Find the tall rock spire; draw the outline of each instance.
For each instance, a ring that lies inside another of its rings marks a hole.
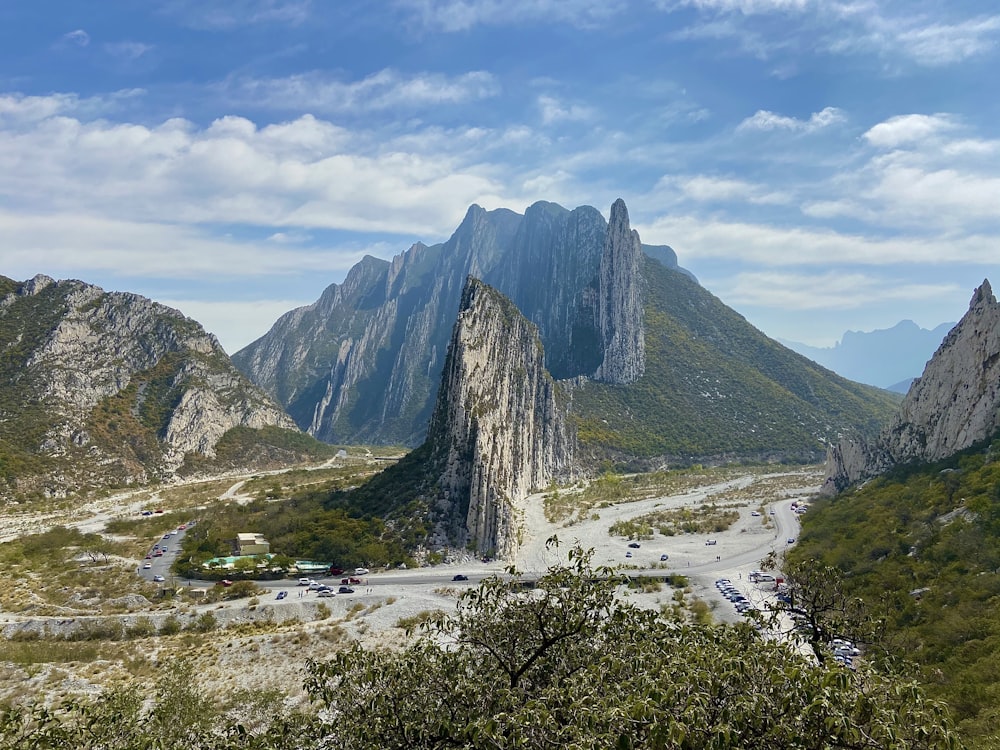
[[[600,264],[598,318],[604,353],[603,360],[594,375],[595,380],[617,384],[633,383],[642,376],[645,368],[645,345],[643,329],[643,305],[640,270],[642,259],[642,249],[638,233],[630,229],[628,212],[624,201],[619,198],[611,207],[609,224]]]
[[[532,490],[547,486],[555,476],[565,474],[573,464],[572,441],[562,409],[556,402],[556,384],[544,367],[544,354],[536,327],[524,318],[513,304],[498,291],[470,276],[463,291],[460,312],[454,327],[428,440],[434,445],[434,460],[442,473],[436,483],[453,523],[448,535],[473,544],[479,552],[509,558],[517,549],[524,502]]]

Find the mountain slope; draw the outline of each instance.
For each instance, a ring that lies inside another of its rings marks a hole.
[[[304,430],[326,441],[419,444],[424,439],[465,277],[471,275],[501,292],[539,329],[547,369],[555,379],[584,379],[577,394],[582,432],[597,450],[687,460],[703,457],[781,455],[802,458],[821,458],[824,442],[848,427],[868,430],[892,412],[893,400],[875,389],[857,387],[766,339],[699,286],[677,263],[671,248],[643,246],[629,226],[624,201],[612,206],[610,222],[588,205],[571,211],[547,201],[534,204],[522,216],[506,210],[486,211],[474,205],[448,242],[430,247],[418,244],[389,263],[368,257],[350,272],[342,285],[331,285],[316,304],[283,315],[268,334],[236,354],[232,360],[250,378],[276,397]],[[592,381],[634,383],[635,393],[618,397]],[[651,356],[643,347],[656,347],[658,361],[650,375],[639,377]],[[610,414],[601,414],[600,402],[609,401]],[[658,343],[644,343],[655,327]],[[735,333],[736,319],[749,332]]]
[[[581,449],[596,456],[609,452],[622,460],[685,462],[708,459],[773,458],[820,460],[827,443],[848,427],[873,433],[895,408],[896,398],[883,391],[846,380],[774,342],[685,275],[647,259],[642,270],[646,286],[646,373],[628,389],[583,381],[573,389],[573,418],[577,421]]]
[[[0,277],[0,468],[5,482],[2,495],[64,495],[67,491],[169,477],[193,460],[200,466],[217,458],[216,445],[233,428],[264,428],[299,431],[276,403],[236,371],[215,338],[177,311],[136,295],[105,291],[78,281],[55,281],[42,275],[22,284]],[[289,441],[279,433],[269,432],[265,440],[229,440],[226,459],[241,462],[249,449],[259,460]]]

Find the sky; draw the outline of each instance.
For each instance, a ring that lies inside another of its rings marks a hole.
[[[281,313],[314,301],[366,254],[389,259],[418,242],[446,241],[472,204],[522,212],[537,200],[608,210],[621,196],[644,243],[669,245],[706,288],[772,338],[830,347],[847,331],[888,328],[907,318],[925,328],[960,319],[982,280],[1000,283],[1000,7],[988,0],[112,0],[5,0],[0,5],[0,274],[20,281],[42,274],[145,295],[199,320],[231,354],[265,333]]]

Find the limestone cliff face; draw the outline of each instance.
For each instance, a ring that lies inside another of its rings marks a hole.
[[[556,384],[545,369],[543,351],[535,326],[525,319],[509,300],[492,288],[470,276],[463,292],[460,311],[453,332],[428,440],[434,441],[435,471],[441,471],[438,483],[440,505],[453,524],[447,535],[461,545],[471,540],[480,552],[509,558],[517,548],[523,504],[532,490],[546,486],[554,477],[568,475],[573,462],[573,441],[557,398]]]
[[[235,426],[259,427],[270,425],[296,429],[290,418],[262,391],[248,382],[231,364],[216,338],[179,312],[134,294],[111,292],[77,281],[56,281],[42,275],[20,285],[14,284],[0,300],[0,350],[5,354],[3,408],[8,441],[16,438],[18,449],[36,453],[42,467],[47,457],[70,473],[98,465],[105,466],[106,478],[115,481],[141,481],[173,472],[191,452],[210,457],[223,433]]]
[[[974,293],[967,313],[948,334],[918,380],[914,382],[899,408],[899,412],[874,443],[869,444],[856,440],[847,440],[830,450],[827,467],[828,485],[833,489],[840,489],[883,472],[894,465],[915,461],[934,461],[951,455],[991,436],[1000,428],[1000,308],[987,279]]]
[[[416,244],[390,262],[365,257],[340,285],[330,286],[315,304],[288,313],[263,337],[234,355],[233,362],[253,381],[273,395],[304,430],[325,441],[417,445],[425,438],[448,342],[466,276],[472,275],[504,293],[538,329],[546,351],[546,366],[556,379],[595,375],[614,383],[631,383],[643,372],[642,303],[639,278],[642,249],[630,228],[624,202],[613,206],[611,227],[596,208],[585,206],[570,211],[553,203],[537,202],[520,215],[506,210],[486,211],[478,206],[470,207],[461,225],[447,242],[431,246]],[[668,247],[650,248],[665,266],[676,269],[676,258]]]
[[[595,380],[618,384],[632,384],[641,377],[645,368],[645,346],[643,326],[643,304],[641,267],[642,249],[638,233],[630,229],[627,209],[623,200],[618,198],[612,206],[607,234],[600,263],[599,303],[598,314],[603,346],[603,361],[594,375]]]

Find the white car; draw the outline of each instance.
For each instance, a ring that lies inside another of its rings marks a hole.
[[[368,575],[370,573],[370,569],[358,567],[360,568],[356,568],[354,574],[358,576]]]
[[[147,570],[152,568],[150,567],[152,567],[150,562],[145,562],[143,566],[143,569]]]
[[[314,582],[310,579],[308,578],[300,578],[298,581],[298,585],[301,586],[309,586],[309,585]]]

